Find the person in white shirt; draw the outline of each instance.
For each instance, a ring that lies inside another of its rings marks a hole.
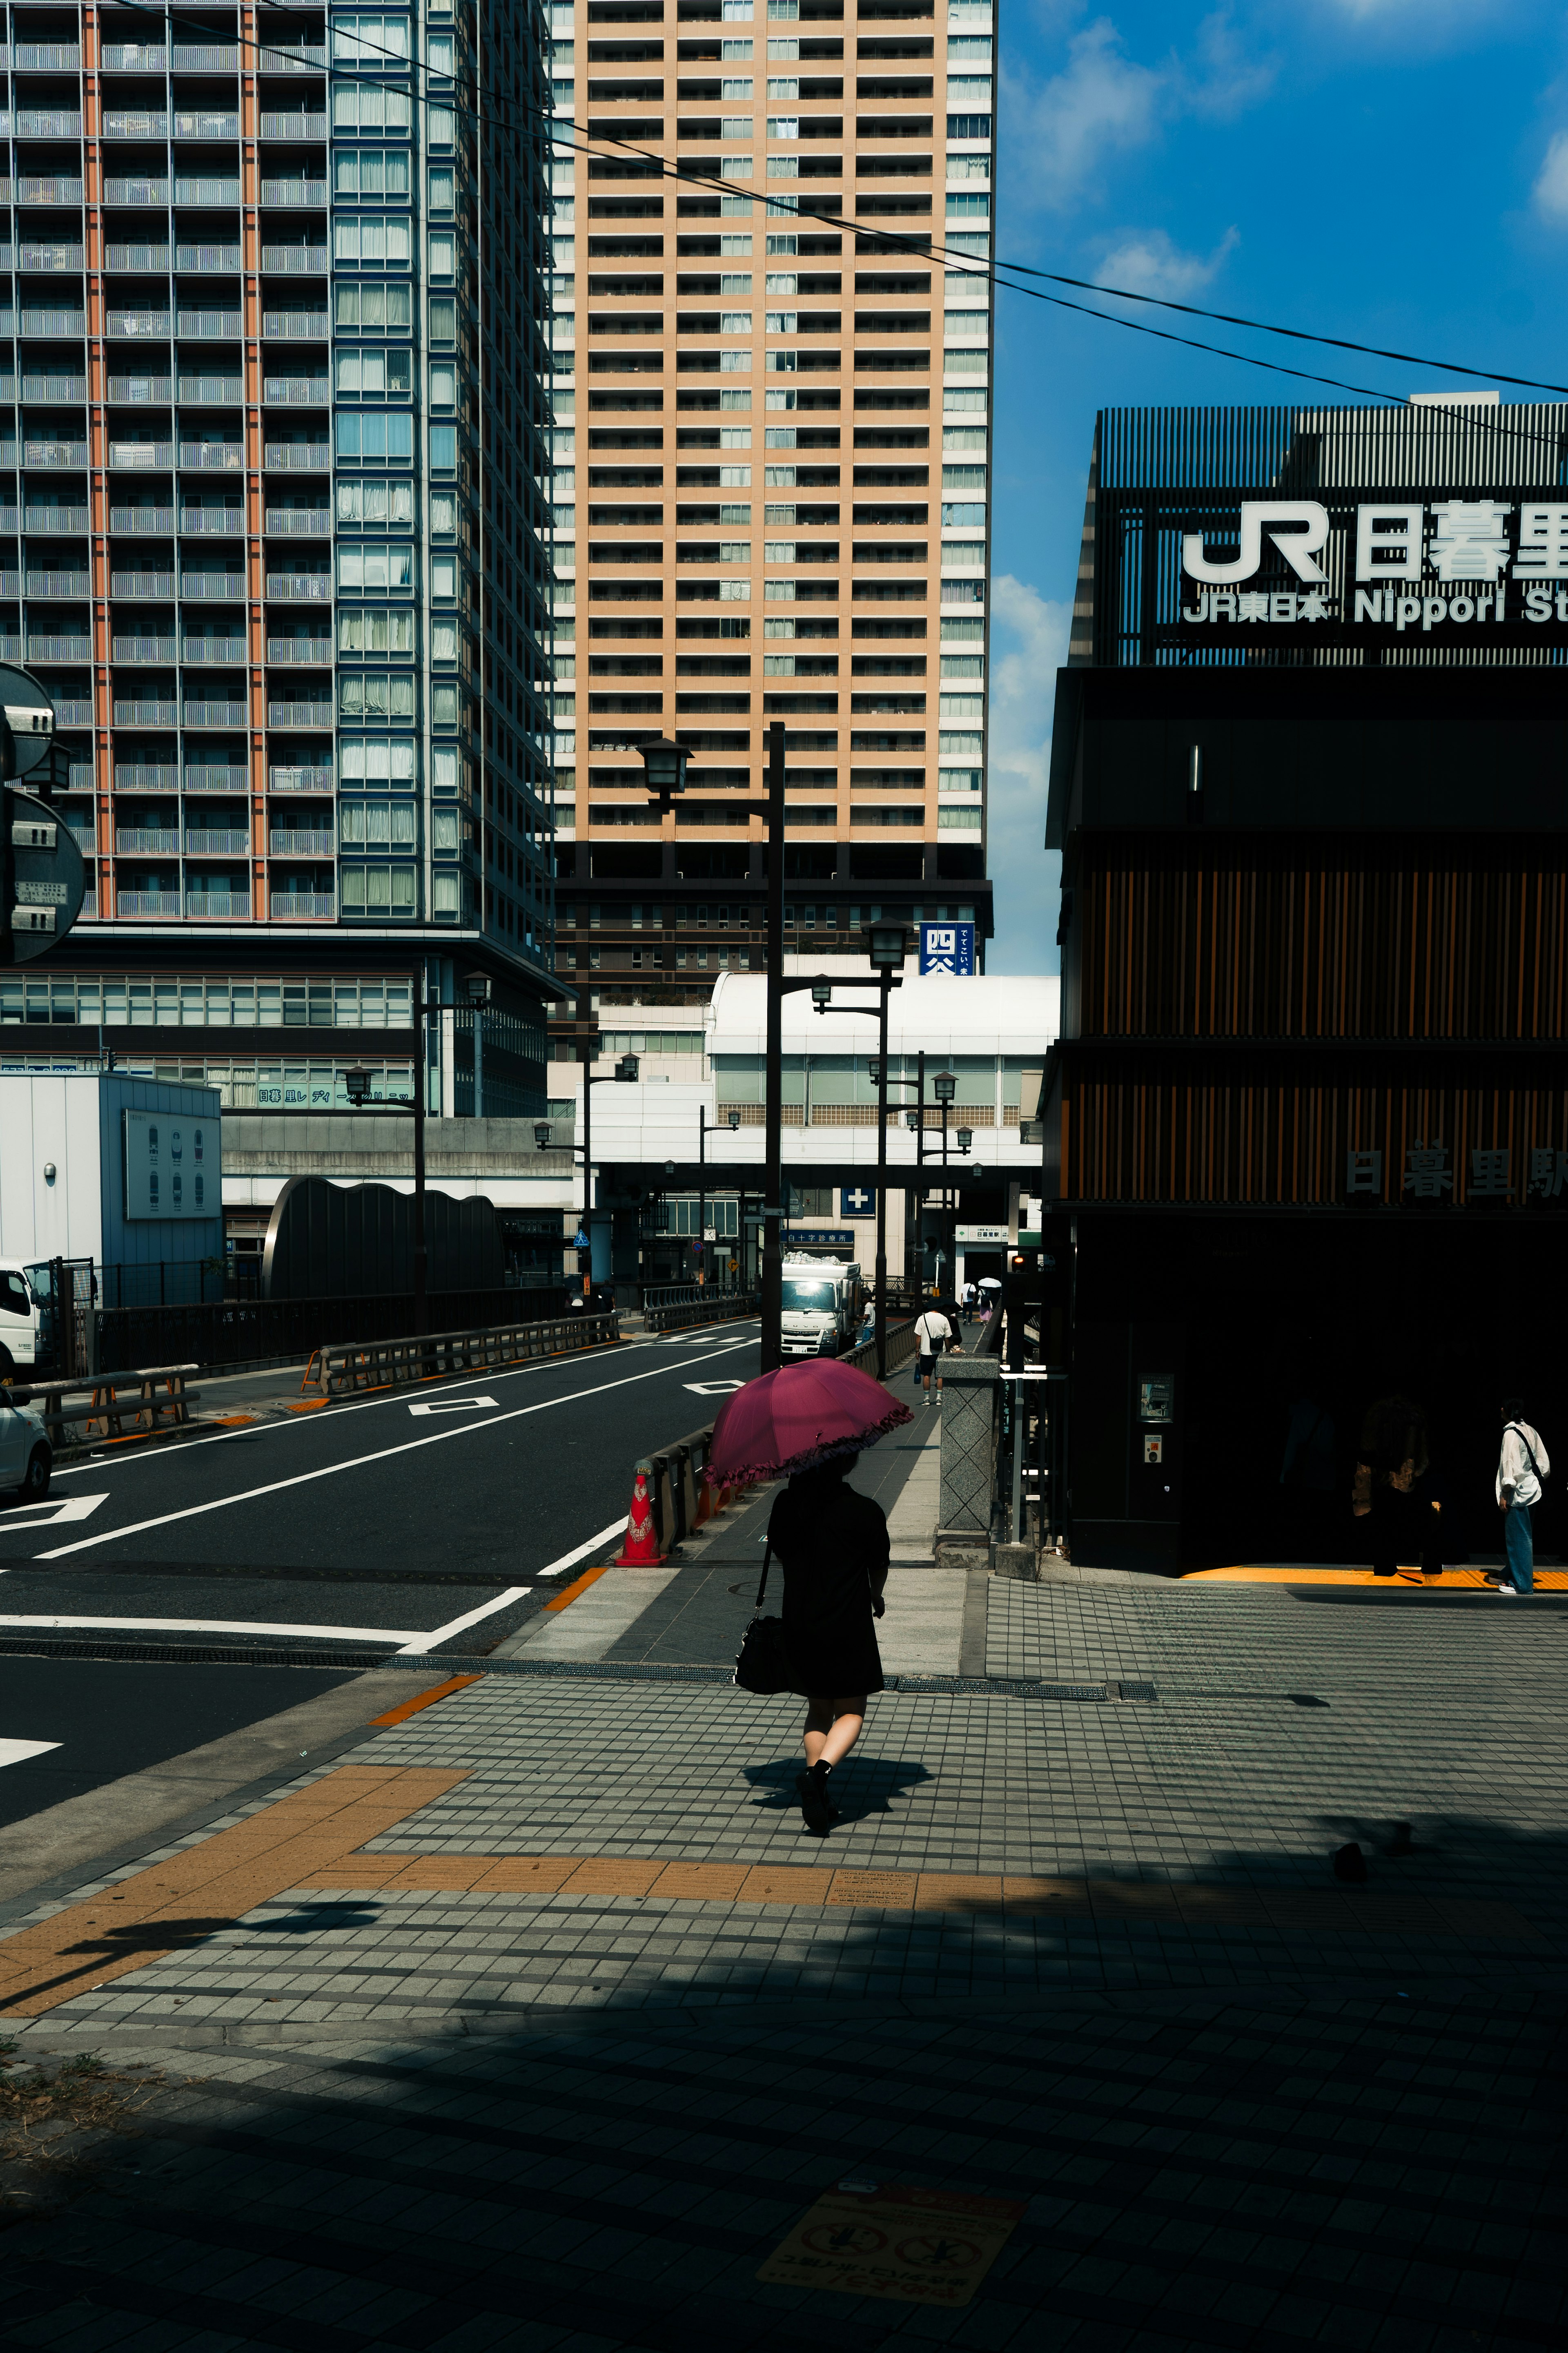
[[[923,1312],[917,1320],[915,1328],[920,1349],[917,1375],[924,1388],[924,1404],[930,1407],[932,1368],[952,1336],[952,1325],[941,1309],[933,1305]],[[942,1384],[940,1372],[935,1378],[939,1398]]]
[[[1497,1588],[1500,1596],[1512,1597],[1533,1594],[1533,1555],[1531,1509],[1542,1494],[1542,1482],[1550,1470],[1549,1456],[1538,1431],[1523,1419],[1524,1399],[1515,1397],[1503,1399],[1500,1409],[1504,1426],[1495,1487],[1497,1501],[1504,1515],[1505,1567]]]

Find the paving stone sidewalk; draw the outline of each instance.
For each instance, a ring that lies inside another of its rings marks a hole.
[[[1152,1687],[1142,1702],[898,1690],[878,1699],[826,1848],[805,1836],[794,1801],[798,1707],[710,1683],[520,1674],[477,1682],[353,1752],[356,1762],[464,1777],[363,1845],[367,1858],[564,1857],[1049,1877],[1147,1895],[1148,1908],[1038,1912],[595,1893],[394,1889],[355,1882],[292,1885],[227,1925],[196,1920],[183,1947],[16,2026],[19,2050],[47,2064],[88,2049],[166,2069],[140,2140],[114,2144],[102,2186],[56,2220],[24,2221],[9,2235],[0,2306],[10,2341],[30,2348],[652,2348],[941,2337],[975,2348],[1050,2340],[1088,2348],[1270,2348],[1329,2337],[1379,2348],[1554,2346],[1563,2316],[1560,2065],[1568,1772],[1560,1702],[1568,1620],[1489,1609],[1357,1610],[1314,1606],[1281,1589],[1127,1583],[986,1588],[985,1661],[993,1674]],[[889,2181],[1025,2200],[1026,2216],[973,2303],[955,2312],[758,2284],[754,2272],[818,2192],[852,2167]],[[1206,1918],[1165,1898],[1211,1889],[1268,1896],[1268,1918]],[[1353,1838],[1371,1863],[1364,1913],[1331,1879],[1330,1852]],[[169,1849],[188,1861],[223,1823],[257,1819],[268,1799]]]

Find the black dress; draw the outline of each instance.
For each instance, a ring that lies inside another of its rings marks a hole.
[[[883,1673],[874,1629],[873,1597],[880,1598],[889,1566],[889,1545],[885,1514],[878,1504],[849,1487],[829,1467],[795,1475],[773,1504],[768,1539],[784,1569],[783,1628],[795,1690],[806,1696],[840,1697],[874,1693],[883,1689]]]

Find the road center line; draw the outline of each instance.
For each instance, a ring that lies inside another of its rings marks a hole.
[[[146,1519],[31,1556],[33,1559],[48,1560],[65,1556],[116,1540],[281,1492],[434,1445],[491,1432],[502,1424],[568,1403],[604,1394],[609,1390],[666,1377],[668,1366],[661,1366],[505,1412],[473,1422],[465,1421],[430,1434],[369,1453]]]

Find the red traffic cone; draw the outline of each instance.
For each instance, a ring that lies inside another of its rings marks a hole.
[[[658,1566],[666,1556],[659,1549],[649,1491],[650,1466],[639,1462],[635,1472],[633,1495],[622,1549],[616,1556],[616,1566]]]

